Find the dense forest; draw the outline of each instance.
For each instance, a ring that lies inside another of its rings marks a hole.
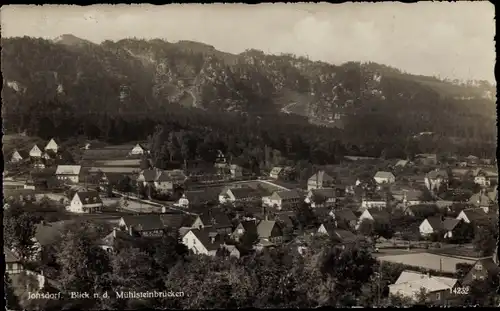
[[[208,45],[187,41],[171,43],[160,40],[146,40],[127,39],[116,42],[106,41],[99,45],[66,34],[57,42],[26,37],[2,39],[3,104],[4,128],[7,133],[26,132],[30,135],[46,138],[54,136],[63,139],[79,135],[116,142],[145,139],[162,129],[164,134],[189,137],[187,158],[208,157],[201,151],[205,148],[228,150],[237,157],[245,150],[264,150],[267,146],[293,159],[309,159],[316,163],[329,163],[346,153],[370,156],[403,157],[415,152],[451,152],[465,155],[492,156],[495,151],[495,104],[491,97],[494,87],[485,83],[459,85],[434,78],[411,75],[390,67],[372,63],[348,63],[338,66],[289,55],[268,55],[252,49],[238,55],[220,52]],[[434,132],[432,141],[424,142],[410,138],[423,131]],[[258,157],[263,156],[253,153],[245,158]]]

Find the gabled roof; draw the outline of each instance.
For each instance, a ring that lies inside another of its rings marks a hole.
[[[211,226],[215,227],[215,228],[232,226],[232,225],[231,221],[227,215],[221,212],[216,210],[213,210],[209,212],[204,212],[200,217],[202,221],[205,226]]]
[[[469,209],[466,209],[462,210],[462,211],[471,222],[481,222],[486,221],[489,219],[488,214],[484,212],[485,211],[481,208],[473,208]]]
[[[213,251],[219,249],[221,245],[223,242],[222,236],[216,234],[212,228],[203,228],[201,229],[192,229],[190,230],[198,239],[204,246],[208,251]]]
[[[337,190],[334,188],[322,188],[320,189],[315,189],[311,190],[311,194],[313,195],[313,198],[324,199],[326,199],[335,198]]]
[[[241,221],[239,225],[241,225],[245,231],[246,232],[252,232],[257,233],[257,225],[255,221]]]
[[[343,209],[335,211],[334,210],[334,215],[337,220],[355,221],[357,218],[353,212],[349,209]]]
[[[273,167],[270,173],[270,174],[274,174],[279,175],[283,169],[283,167]]]
[[[80,174],[81,166],[79,165],[58,165],[55,174],[58,175],[78,175]]]
[[[452,288],[457,284],[458,280],[453,278],[433,276],[429,276],[421,273],[405,270],[401,274],[397,281],[392,285],[390,285],[391,289],[397,292],[401,292],[407,295],[412,296],[416,293],[420,292],[420,289],[423,288],[428,292],[433,292],[440,291]]]
[[[407,160],[400,160],[396,162],[395,166],[403,166],[403,167],[407,165],[409,161]]]
[[[206,188],[208,189],[201,190],[185,191],[183,195],[184,195],[187,200],[191,203],[196,202],[203,203],[213,201],[217,201],[218,199],[219,191],[220,190],[216,189]]]
[[[50,148],[50,145],[55,145],[57,147],[58,145],[52,137],[45,147],[45,149]]]
[[[488,206],[495,202],[487,195],[481,192],[480,192],[471,196],[469,200],[469,203],[479,207]]]
[[[17,153],[22,159],[26,159],[30,156],[29,155],[28,153],[24,151],[14,150],[12,153],[12,157]]]
[[[79,198],[83,205],[90,204],[101,204],[103,203],[99,195],[96,191],[80,191],[75,194],[76,196],[77,194]]]
[[[388,212],[374,208],[373,209],[369,209],[365,210],[368,211],[375,221],[382,222],[389,222],[390,218],[390,216]]]
[[[428,222],[434,230],[442,230],[451,231],[457,226],[460,221],[454,218],[444,217],[438,216],[434,216],[432,217],[428,217],[427,220]]]
[[[261,193],[258,191],[252,188],[248,187],[241,187],[239,188],[231,188],[229,189],[236,199],[240,199],[253,198],[261,197]]]
[[[336,229],[334,232],[335,236],[341,240],[343,242],[352,242],[357,240],[358,236],[355,234],[351,232],[346,230]]]
[[[448,177],[448,172],[445,170],[440,170],[439,169],[431,171],[425,176],[431,179],[435,179],[440,177],[443,178],[447,179],[449,176]]]
[[[271,237],[272,232],[275,226],[277,226],[277,225],[276,221],[268,220],[262,220],[258,223],[257,228],[257,232],[260,238],[267,238]]]
[[[419,158],[435,159],[437,159],[437,155],[435,154],[427,154],[423,153],[425,154],[418,154],[414,157]]]
[[[187,223],[188,222],[184,215],[182,214],[160,214],[159,217],[163,227],[173,228],[177,229],[182,227],[185,222]],[[192,223],[191,221],[191,226],[194,221],[194,219]]]
[[[379,171],[375,174],[374,178],[382,178],[386,179],[395,178],[395,177],[391,172],[383,171]]]
[[[20,262],[20,260],[11,250],[4,246],[5,262],[6,263],[16,263]]]
[[[312,181],[320,183],[322,183],[326,181],[334,181],[333,177],[332,177],[325,172],[326,171],[320,170],[322,171],[319,171],[308,179],[308,181]]]
[[[420,201],[420,199],[423,193],[422,191],[415,190],[411,190],[409,191],[404,191],[403,194],[406,198],[406,200],[411,201]]]
[[[138,215],[124,216],[122,217],[127,227],[131,226],[135,229],[139,231],[143,231],[156,230],[164,229],[164,224],[161,219],[159,215],[151,215],[145,214],[143,215]]]
[[[276,197],[282,199],[282,200],[295,199],[300,199],[301,197],[301,195],[295,190],[285,190],[281,191],[277,191],[273,193],[272,197]]]
[[[110,233],[99,241],[99,244],[102,245],[110,246],[114,246],[115,242],[118,240],[130,241],[134,239],[134,238],[124,231],[115,229],[115,230]]]

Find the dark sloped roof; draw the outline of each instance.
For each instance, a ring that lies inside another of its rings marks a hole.
[[[480,208],[474,208],[470,209],[464,209],[463,211],[464,213],[471,222],[478,222],[487,221],[488,219],[488,214],[484,212],[484,210]]]
[[[110,233],[99,241],[101,245],[113,246],[114,245],[116,241],[121,240],[126,241],[130,241],[134,239],[135,238],[131,236],[127,233],[121,230],[115,230]]]
[[[381,210],[374,208],[376,209],[370,209],[368,210],[370,214],[374,219],[375,221],[382,222],[389,222],[390,220],[390,216],[388,212]]]
[[[446,179],[448,178],[448,174],[446,170],[434,170],[430,172],[427,175],[428,178],[435,179],[439,177],[446,178]]]
[[[357,218],[352,211],[353,210],[347,209],[342,209],[334,212],[335,218],[336,218],[340,220],[353,221],[357,220]]]
[[[185,216],[182,214],[163,214],[159,216],[159,217],[164,227],[175,228],[179,229],[178,228],[182,227],[184,223],[186,220]]]
[[[461,221],[454,218],[445,217],[443,218],[440,216],[434,216],[432,217],[428,217],[427,220],[434,230],[445,230],[450,231],[454,229],[458,224]]]
[[[122,218],[127,226],[131,226],[135,229],[140,231],[143,230],[145,231],[152,230],[164,229],[164,224],[161,219],[159,215],[149,215],[139,215],[123,216]]]
[[[357,240],[358,236],[351,232],[346,230],[336,229],[335,231],[334,229],[334,234],[343,242],[352,242],[356,240]]]
[[[284,190],[282,191],[276,191],[275,194],[280,197],[280,198],[285,200],[290,199],[298,199],[301,197],[299,193],[295,190]]]
[[[79,191],[81,192],[77,192],[77,194],[83,204],[101,204],[103,203],[99,195],[96,191]]]
[[[257,233],[257,225],[255,221],[243,221],[239,223],[244,227],[245,232],[252,232]]]
[[[217,201],[220,190],[218,189],[212,189],[208,188],[203,190],[189,191],[185,191],[184,194],[187,199],[192,203],[194,202],[205,203],[203,202]]]
[[[20,260],[11,250],[4,246],[5,262],[6,263],[15,263],[20,262]]]
[[[191,231],[205,247],[208,251],[211,251],[216,250],[220,247],[223,242],[223,241],[222,237],[214,232],[212,228],[203,228],[201,229],[191,229]]]
[[[248,187],[242,187],[240,188],[231,188],[230,190],[236,199],[256,198],[261,196],[260,192],[252,188]]]

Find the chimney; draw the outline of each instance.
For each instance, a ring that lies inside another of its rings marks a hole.
[[[117,231],[116,227],[114,228],[113,229],[113,237],[116,238],[116,231]]]
[[[211,238],[211,242],[212,244],[215,243],[215,236],[212,236]]]
[[[127,228],[129,229],[128,232],[129,230],[129,235],[132,236],[133,236],[133,226],[131,225]]]

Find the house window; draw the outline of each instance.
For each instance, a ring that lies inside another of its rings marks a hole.
[[[436,293],[436,299],[439,300],[441,299],[441,294],[440,293]]]

